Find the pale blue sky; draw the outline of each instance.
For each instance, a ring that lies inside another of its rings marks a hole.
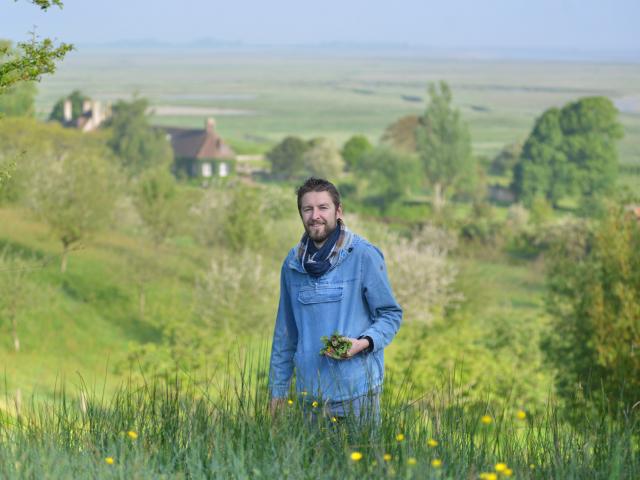
[[[205,37],[251,44],[309,44],[333,42],[395,44],[451,48],[573,49],[587,51],[640,51],[640,0],[395,0],[325,0],[312,2],[303,0],[182,0],[66,0],[63,11],[55,8],[44,14],[26,0],[3,0],[0,9],[0,36],[20,41],[35,24],[39,34],[77,43],[99,43],[137,39],[151,39],[176,43],[190,42]]]

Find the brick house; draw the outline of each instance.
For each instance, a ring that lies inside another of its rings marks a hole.
[[[207,118],[204,130],[196,129],[187,129],[167,127],[163,128],[172,146],[174,153],[174,171],[176,175],[184,175],[197,178],[226,177],[235,170],[236,155],[230,147],[224,143],[222,139],[215,130],[215,122],[214,118]]]

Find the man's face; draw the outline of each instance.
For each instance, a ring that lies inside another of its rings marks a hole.
[[[305,230],[309,236],[319,248],[337,227],[337,220],[342,218],[342,210],[340,205],[337,210],[328,191],[322,191],[320,192],[309,192],[303,195],[301,202],[301,209],[300,213]]]

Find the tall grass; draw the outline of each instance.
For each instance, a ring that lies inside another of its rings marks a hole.
[[[5,478],[328,478],[479,478],[481,473],[493,472],[497,463],[505,463],[518,478],[639,478],[640,469],[637,415],[596,417],[590,413],[574,424],[564,419],[561,409],[551,400],[543,414],[522,413],[478,399],[467,401],[456,395],[456,379],[449,379],[433,391],[419,395],[403,382],[392,382],[404,386],[383,391],[381,426],[324,418],[312,423],[305,412],[314,408],[307,397],[296,398],[274,417],[269,414],[265,354],[256,353],[228,363],[224,370],[206,382],[185,379],[184,373],[151,383],[126,383],[110,398],[84,386],[73,394],[60,387],[54,401],[34,403],[17,414],[0,416],[0,477]],[[353,452],[362,454],[361,461],[352,460]]]

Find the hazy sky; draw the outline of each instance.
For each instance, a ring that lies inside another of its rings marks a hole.
[[[453,48],[517,48],[640,51],[640,0],[339,0],[223,0],[64,0],[64,9],[53,8],[44,14],[27,0],[3,0],[0,9],[0,37],[23,40],[35,24],[40,35],[78,43],[98,43],[136,39],[151,39],[179,43],[210,38],[254,44],[300,44],[338,42],[361,43],[395,43]]]

